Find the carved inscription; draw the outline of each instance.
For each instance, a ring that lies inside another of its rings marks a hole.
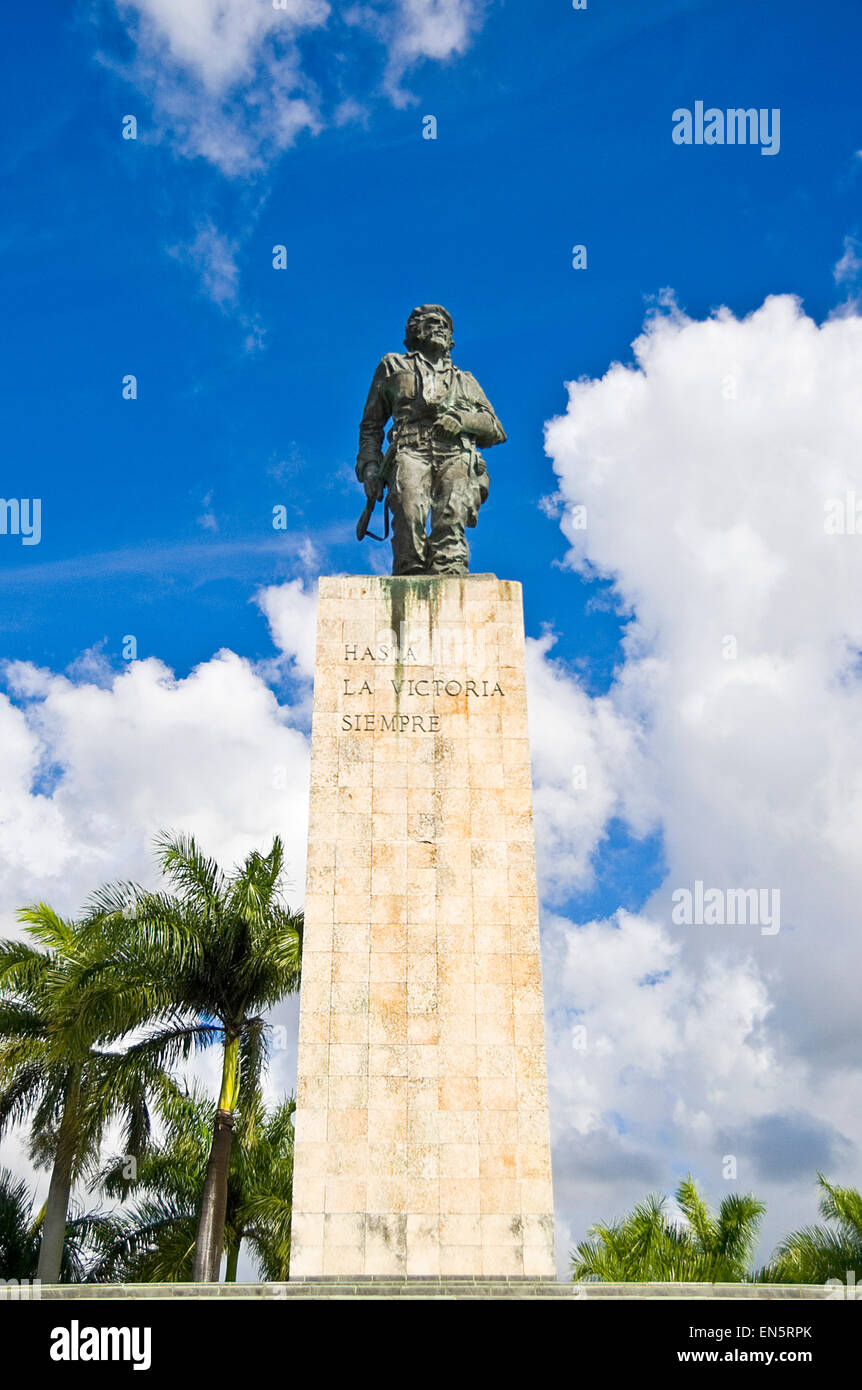
[[[391,698],[394,707],[390,713],[343,712],[341,716],[341,732],[368,733],[383,732],[440,733],[441,718],[447,702],[465,699],[505,699],[505,692],[499,681],[493,678],[446,677],[414,678],[403,676],[372,676],[370,672],[362,678],[343,677],[342,701],[366,701],[379,691]],[[383,645],[363,648],[360,644],[346,644],[344,660],[348,662],[398,663],[399,649]],[[401,656],[402,663],[418,663],[414,648],[408,647]],[[404,701],[421,702],[419,709],[404,710]],[[433,708],[440,701],[443,711]]]

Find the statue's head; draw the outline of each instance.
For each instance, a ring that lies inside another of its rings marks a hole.
[[[414,309],[408,319],[405,332],[405,345],[409,352],[428,344],[438,351],[443,350],[450,351],[454,343],[453,332],[453,321],[446,309],[439,305],[421,305]]]

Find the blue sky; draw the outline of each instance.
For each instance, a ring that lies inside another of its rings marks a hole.
[[[477,375],[505,425],[509,442],[489,454],[492,496],[472,537],[472,568],[523,581],[528,635],[556,634],[536,648],[536,708],[553,688],[562,739],[574,728],[597,759],[596,797],[583,812],[554,780],[549,749],[537,748],[537,814],[572,872],[545,872],[551,958],[567,959],[574,928],[608,918],[607,933],[583,934],[611,970],[623,910],[650,915],[659,889],[750,863],[778,874],[762,812],[787,761],[757,762],[776,728],[796,750],[821,746],[801,714],[766,717],[752,695],[739,724],[764,731],[742,758],[752,778],[720,827],[693,793],[699,748],[661,736],[636,657],[667,663],[679,727],[710,698],[686,680],[699,661],[700,632],[726,633],[733,596],[711,598],[731,569],[752,597],[780,548],[767,518],[787,506],[787,461],[772,437],[811,388],[813,478],[855,481],[853,385],[840,385],[858,308],[862,128],[858,74],[862,13],[853,0],[600,3],[575,12],[567,0],[381,1],[362,6],[291,0],[294,30],[277,33],[264,0],[246,50],[212,38],[203,0],[190,4],[187,32],[160,0],[49,4],[11,14],[0,103],[7,137],[0,158],[8,196],[1,271],[8,329],[3,347],[3,496],[42,498],[41,544],[0,535],[0,656],[70,677],[80,703],[124,671],[124,637],[180,681],[226,647],[276,690],[286,723],[305,728],[308,672],[254,596],[295,579],[304,593],[317,574],[385,566],[384,548],[353,539],[363,496],[352,475],[360,413],[376,360],[401,344],[405,316],[417,302],[443,302],[455,316],[456,360]],[[631,1115],[625,1088],[608,1098],[605,1136],[584,1098],[565,1093],[565,1066],[550,1049],[558,1083],[558,1152],[583,1154],[571,1135],[588,1131],[599,1175],[614,1144],[622,1201],[701,1152],[673,1130],[675,1063],[660,1077],[669,1112]],[[740,1051],[764,1044],[771,1010],[780,1022],[770,1056],[788,1045],[789,1012],[810,1018],[804,956],[784,958],[799,990],[782,993],[774,959],[751,967],[722,942],[739,987]],[[708,106],[780,109],[780,148],[675,145],[671,113],[701,100]],[[9,696],[40,743],[25,798],[81,775],[64,686],[51,717],[32,714],[33,687],[12,679]],[[688,363],[723,374],[738,355],[759,384],[737,413],[723,455],[710,459],[725,418],[705,409],[690,435],[682,425]],[[847,599],[858,574],[846,551],[819,591],[820,561],[793,602],[801,613],[814,591],[837,642],[860,645]],[[726,558],[702,591],[675,539],[728,513]],[[749,1136],[806,1102],[791,1066],[739,1123]],[[839,1100],[798,1129],[827,1136],[808,1164],[858,1152]],[[639,925],[632,940],[633,980],[665,981],[677,949]],[[156,784],[134,835],[117,829],[103,868],[124,874],[161,804]],[[579,550],[566,521],[582,490],[608,519],[603,537]],[[838,1076],[824,1008],[823,1029],[798,1035],[799,1054]],[[785,627],[766,617],[757,649],[796,658],[792,608]],[[803,318],[750,319],[769,296],[797,296]],[[822,910],[787,891],[800,932],[809,913],[808,976]],[[647,381],[655,415],[632,413],[618,383]],[[810,1220],[811,1198],[803,1174],[779,1211]],[[103,829],[79,782],[69,794],[93,840]],[[832,840],[817,860],[828,894],[843,879]],[[805,344],[838,316],[834,335],[821,334],[823,374],[807,365]],[[646,319],[656,327],[652,368],[632,351]],[[564,433],[546,456],[544,423],[561,415],[578,435]],[[710,358],[718,307],[729,310],[728,341]],[[737,717],[723,705],[715,716],[713,750]],[[583,378],[582,415],[568,406],[566,383]],[[831,811],[848,826],[857,803],[849,790]],[[12,874],[4,912],[35,880]],[[824,691],[833,687],[824,647],[813,667]],[[828,780],[826,753],[802,787]],[[572,269],[573,245],[587,246],[587,270]],[[287,532],[271,527],[276,504],[290,512]],[[137,376],[138,399],[121,398],[125,374]],[[698,594],[701,614],[683,631],[683,613]],[[733,838],[752,807],[745,854]],[[796,538],[772,569],[793,570]],[[287,269],[272,269],[274,245],[287,246]],[[425,115],[437,117],[437,140],[421,138]],[[122,119],[134,114],[139,138],[123,140]],[[660,517],[650,509],[668,482],[670,500]],[[585,1001],[552,1000],[561,1019]],[[696,988],[673,1007],[704,1008]],[[577,1227],[577,1193],[562,1226]],[[621,481],[607,461],[630,459]]]
[[[93,59],[97,49],[121,61],[129,43],[110,6],[73,9],[56,4],[17,14],[3,94],[8,207],[3,276],[10,324],[4,363],[5,493],[43,498],[43,541],[37,548],[2,547],[3,645],[6,655],[63,665],[97,641],[117,659],[126,632],[182,674],[225,642],[252,656],[268,649],[267,629],[247,601],[254,587],[294,571],[297,532],[316,536],[321,568],[362,568],[369,561],[352,540],[358,493],[349,481],[363,396],[378,355],[399,346],[406,313],[415,301],[440,300],[456,315],[457,357],[479,375],[507,428],[510,443],[492,455],[493,498],[475,535],[473,568],[513,572],[525,582],[528,628],[558,627],[560,654],[578,661],[592,689],[606,688],[618,651],[618,620],[586,607],[594,591],[553,566],[565,554],[558,527],[536,505],[555,485],[542,445],[542,423],[564,407],[563,381],[627,359],[648,299],[670,284],[689,313],[702,316],[719,302],[746,313],[769,292],[794,291],[818,319],[836,302],[832,268],[858,213],[859,181],[847,169],[858,127],[855,70],[862,16],[852,3],[804,4],[594,4],[584,12],[543,1],[491,6],[479,40],[461,59],[419,65],[407,83],[417,101],[399,110],[375,90],[374,43],[333,20],[306,45],[308,71],[330,93],[334,37],[366,121],[307,135],[255,176],[224,178],[203,159],[181,159],[168,139],[149,143],[159,116],[143,91]],[[754,148],[679,148],[671,142],[671,110],[701,98],[708,104],[781,107],[781,151],[770,159]],[[209,223],[237,247],[238,303],[219,307],[201,290],[200,275],[174,254]],[[272,532],[272,505],[288,504],[296,530]],[[246,351],[243,315],[259,324],[264,346]],[[129,371],[138,377],[138,400],[121,400],[121,379]],[[121,140],[121,117],[137,114],[139,141]],[[588,270],[570,268],[574,243],[588,246]],[[423,114],[437,114],[438,140],[421,139]],[[275,243],[289,247],[286,271],[270,268]],[[201,527],[207,495],[218,530]]]

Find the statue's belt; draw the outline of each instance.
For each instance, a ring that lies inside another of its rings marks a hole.
[[[444,449],[463,452],[470,447],[468,436],[459,436],[454,438],[438,435],[433,432],[433,424],[422,423],[398,426],[392,432],[390,437],[392,445],[396,448],[434,445]]]

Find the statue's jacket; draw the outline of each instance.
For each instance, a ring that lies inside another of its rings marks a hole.
[[[487,495],[487,471],[477,449],[505,442],[506,435],[490,403],[473,375],[457,367],[448,358],[439,364],[430,363],[419,351],[385,354],[375,371],[360,425],[356,474],[362,481],[368,468],[379,470],[386,423],[392,418],[389,440],[395,449],[423,447],[431,439],[433,423],[440,412],[455,416],[461,426],[460,442],[456,439],[454,447],[470,455],[473,474],[485,477],[479,487]]]

